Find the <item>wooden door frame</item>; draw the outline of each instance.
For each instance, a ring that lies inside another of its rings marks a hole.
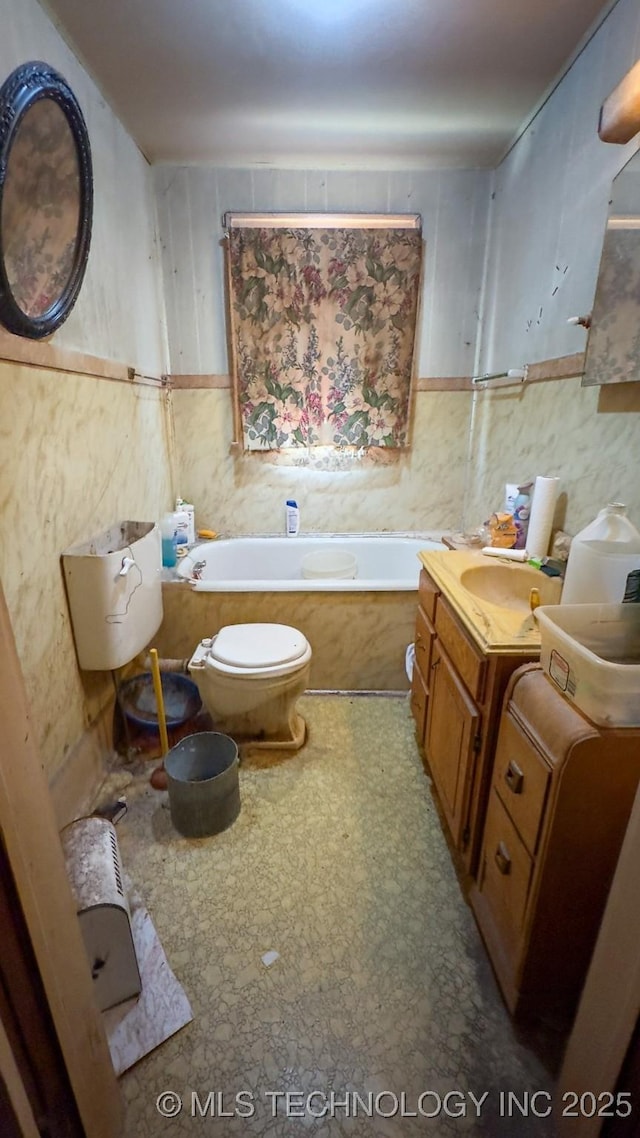
[[[3,735],[0,759],[0,830],[59,1045],[82,1126],[88,1138],[117,1138],[122,1126],[123,1101],[113,1069],[101,1017],[94,999],[91,976],[67,875],[50,793],[29,717],[25,687],[4,594],[0,582],[0,721]],[[25,1105],[25,1090],[6,1034],[0,1024],[0,1074],[26,1138],[31,1132]]]

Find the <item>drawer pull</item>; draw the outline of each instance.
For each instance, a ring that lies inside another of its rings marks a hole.
[[[431,665],[431,669],[434,670],[438,667],[441,662],[441,658],[437,658]]]
[[[495,852],[495,861],[500,873],[507,876],[511,870],[511,859],[507,849],[504,843],[500,842]]]
[[[510,760],[504,776],[506,782],[510,790],[515,794],[521,794],[523,789],[524,775],[520,768],[514,760]]]

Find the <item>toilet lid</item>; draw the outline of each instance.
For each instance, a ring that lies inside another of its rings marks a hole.
[[[254,669],[270,667],[291,662],[302,656],[308,647],[306,639],[297,629],[280,624],[262,623],[227,625],[218,632],[211,649],[211,656],[221,663],[241,668]]]

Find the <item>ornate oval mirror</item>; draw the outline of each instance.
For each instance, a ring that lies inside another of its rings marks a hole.
[[[90,245],[93,193],[91,155],[86,126],[79,105],[63,77],[45,63],[36,61],[19,66],[0,87],[0,320],[12,333],[36,339],[49,335],[66,319],[77,297],[83,279]]]

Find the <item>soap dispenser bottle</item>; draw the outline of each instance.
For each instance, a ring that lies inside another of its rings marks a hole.
[[[300,517],[300,512],[296,500],[286,500],[286,535],[289,537],[295,536],[299,533]]]
[[[171,568],[175,566],[177,561],[176,548],[176,530],[175,515],[172,513],[167,513],[163,517],[160,523],[162,551],[162,566],[165,568]]]

